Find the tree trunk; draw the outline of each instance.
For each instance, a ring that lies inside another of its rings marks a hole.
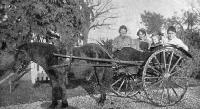
[[[88,40],[89,31],[89,27],[85,27],[83,31],[83,45],[87,44]]]

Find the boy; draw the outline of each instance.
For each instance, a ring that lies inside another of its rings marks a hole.
[[[165,43],[170,44],[172,44],[182,48],[187,51],[189,50],[187,45],[183,43],[183,41],[181,39],[177,38],[176,34],[176,30],[174,26],[170,26],[167,30],[167,34],[168,34],[167,38],[167,42]]]

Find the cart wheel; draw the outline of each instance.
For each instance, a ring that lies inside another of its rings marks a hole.
[[[111,91],[118,96],[123,97],[130,97],[130,98],[134,96],[139,93],[140,93],[140,92],[142,85],[142,80],[136,77],[138,76],[136,74],[132,74],[127,72],[125,73],[126,72],[120,73],[119,72],[113,77],[114,81],[111,85]]]
[[[152,54],[148,59],[145,64],[143,69],[143,73],[142,78],[144,91],[147,97],[154,105],[161,106],[168,106],[173,105],[179,102],[183,97],[187,90],[188,84],[188,78],[187,74],[183,71],[185,59],[181,56],[183,56],[181,52],[175,49],[171,48],[166,48],[157,51]]]

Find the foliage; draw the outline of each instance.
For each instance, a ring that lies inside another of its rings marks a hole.
[[[198,25],[198,15],[197,14],[193,12],[185,11],[183,14],[184,24],[188,25],[187,26],[188,31],[189,30],[193,29],[193,28],[197,23]]]
[[[6,13],[8,15],[8,19],[0,24],[0,33],[2,37],[6,40],[10,38],[16,40],[14,41],[18,40],[19,42],[24,41],[30,41],[33,36],[45,37],[43,38],[48,39],[50,39],[46,32],[53,31],[60,34],[63,43],[66,43],[66,47],[68,45],[74,45],[70,43],[72,43],[75,41],[78,33],[79,28],[81,24],[80,20],[79,11],[80,11],[78,7],[75,3],[76,2],[68,0],[66,1],[61,6],[60,2],[54,2],[46,0],[4,0],[10,7],[8,8]]]
[[[187,41],[184,42],[187,42],[188,45],[193,47],[194,48],[199,49],[200,47],[200,39],[199,32],[194,30],[195,31],[190,32],[192,31],[185,31],[184,37],[185,37]]]
[[[15,43],[20,44],[23,42],[30,42],[31,39],[36,39],[37,42],[44,39],[48,42],[52,35],[47,34],[52,32],[57,33],[61,40],[57,41],[62,47],[60,48],[69,48],[74,45],[74,43],[79,39],[83,39],[87,44],[87,40],[90,29],[99,27],[104,26],[108,26],[112,24],[107,23],[107,19],[108,20],[116,17],[111,14],[109,16],[110,10],[114,9],[111,4],[111,0],[104,2],[100,0],[61,0],[3,0],[0,4],[5,5],[3,9],[3,13],[1,13],[0,20],[0,32],[2,40],[8,40]],[[5,16],[9,17],[5,20],[4,18]]]
[[[191,46],[190,51],[191,55],[192,53],[193,59],[188,59],[186,65],[184,66],[185,70],[185,73],[189,74],[190,76],[195,78],[196,77],[199,75],[200,75],[199,72],[200,74],[200,66],[199,68],[200,64],[200,59],[199,61],[200,57],[200,50],[192,47]]]
[[[142,13],[141,15],[142,21],[146,27],[147,28],[147,32],[148,34],[152,33],[156,31],[161,31],[161,29],[164,23],[164,19],[165,20],[163,16],[160,14],[154,12],[144,11],[143,15]]]

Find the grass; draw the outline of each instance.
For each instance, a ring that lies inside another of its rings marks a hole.
[[[7,83],[0,85],[0,107],[3,106],[14,105],[21,104],[30,103],[38,101],[51,101],[51,93],[52,89],[50,85],[45,83],[46,84],[42,84],[35,88],[31,82],[32,81],[19,81],[19,85],[11,94],[9,90],[10,90],[8,83]],[[67,91],[68,97],[72,97],[77,96],[84,95],[88,94],[80,87],[78,87],[74,89],[68,89]]]
[[[52,89],[50,85],[48,84],[42,84],[39,86],[35,88],[34,88],[32,83],[30,82],[32,81],[19,81],[19,85],[11,94],[9,91],[9,85],[7,83],[0,86],[0,107],[3,106],[14,105],[19,104],[32,103],[38,101],[51,101],[51,91]],[[83,89],[80,87],[73,89],[69,89],[67,90],[68,98],[72,97],[77,96],[87,95],[87,92]],[[190,81],[191,85],[189,85],[194,87],[198,85],[199,87],[200,83],[200,82],[195,80],[192,80]]]
[[[47,85],[42,85],[41,87],[35,88],[33,86],[31,82],[29,81],[19,81],[19,85],[20,84],[12,93],[10,93],[10,89],[8,84],[4,84],[0,86],[0,106],[3,106],[17,104],[21,104],[34,102],[40,100],[50,100],[51,96],[51,90],[50,86],[46,84]]]

